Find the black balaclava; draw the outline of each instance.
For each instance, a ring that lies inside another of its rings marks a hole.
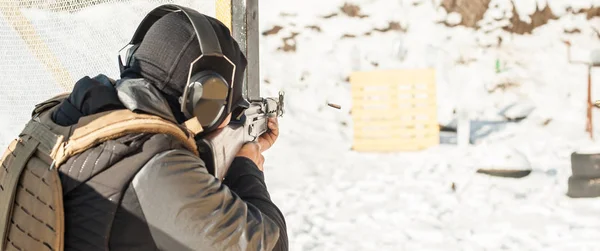
[[[146,79],[165,94],[176,117],[181,122],[183,114],[180,112],[178,99],[183,93],[187,81],[191,63],[199,57],[201,53],[193,27],[183,12],[177,12],[168,14],[156,21],[148,31],[134,55],[135,61],[132,68],[124,72],[121,77],[131,76],[133,71]],[[229,29],[222,23],[216,19],[206,16],[215,31],[223,53],[227,57],[236,65],[236,71],[234,79],[232,98],[233,103],[232,110],[236,109],[238,104],[243,102],[242,92],[243,78],[247,62],[236,41],[231,37]]]

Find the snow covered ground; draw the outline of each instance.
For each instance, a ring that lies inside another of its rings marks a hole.
[[[574,15],[564,14],[568,5],[575,9],[600,5],[597,1],[519,1],[518,15],[525,17],[538,7],[543,8],[547,2],[561,17],[537,29],[530,35],[511,35],[497,28],[498,20],[478,31],[461,27],[448,28],[439,21],[455,22],[462,17],[433,7],[435,1],[417,0],[355,0],[350,3],[360,6],[363,18],[350,17],[339,11],[345,2],[340,0],[314,0],[294,1],[260,0],[261,33],[278,25],[283,27],[278,33],[261,37],[261,57],[262,95],[271,96],[283,89],[286,93],[286,114],[281,120],[281,137],[274,147],[266,153],[266,176],[272,197],[286,216],[291,250],[599,250],[600,226],[597,213],[600,209],[600,199],[571,199],[566,196],[567,180],[570,175],[570,153],[596,146],[585,134],[586,66],[568,64],[564,39],[573,43],[573,58],[587,60],[592,50],[600,48],[600,39],[593,28],[600,29],[600,17],[587,21],[584,14]],[[355,70],[418,68],[435,67],[438,85],[438,111],[440,124],[453,124],[454,110],[467,112],[472,120],[472,145],[464,147],[446,143],[423,151],[391,154],[368,154],[352,152],[351,92],[347,77]],[[62,39],[51,34],[42,34],[54,51],[64,52],[59,58],[75,76],[105,72],[116,75],[115,53],[129,38],[126,29],[133,30],[136,24],[128,24],[119,30],[120,17],[144,14],[139,11],[105,5],[68,15],[52,14],[58,30],[85,30],[64,19],[90,19],[84,24],[96,33],[112,33],[115,37],[97,41],[95,36],[80,37],[90,47],[82,47],[70,37]],[[16,112],[26,113],[33,100],[19,100],[29,89],[16,88],[1,95],[0,112],[10,118],[0,123],[8,128]],[[517,168],[532,167],[533,173],[524,179],[504,179],[475,174],[478,168]],[[36,61],[10,51],[24,51],[24,45],[0,46],[2,61],[19,62]],[[518,123],[491,123],[500,119],[500,111],[512,106],[508,113],[531,111],[528,118]],[[23,74],[17,66],[1,72],[9,79],[2,88],[19,85]],[[48,14],[30,10],[26,15],[35,26],[47,25]],[[42,85],[37,92],[53,92],[56,87]],[[510,1],[493,1],[501,11]],[[405,30],[376,31],[373,29],[397,28],[396,22]],[[96,50],[99,58],[86,57],[83,53]],[[86,62],[103,61],[93,68],[85,67]],[[288,49],[295,47],[295,51],[281,51],[287,36]],[[328,107],[327,102],[341,104],[341,110]],[[489,12],[483,19],[492,21],[497,13]],[[595,124],[600,125],[600,112],[595,112]],[[600,89],[596,88],[592,96],[600,100]],[[592,75],[600,85],[600,70]],[[570,35],[564,31],[577,28],[581,31]],[[43,65],[29,65],[35,69],[43,72]],[[6,32],[5,24],[0,18],[0,30]],[[5,143],[12,133],[0,135]],[[20,103],[20,108],[10,110],[14,102]],[[502,73],[495,73],[498,59]],[[37,73],[37,78],[48,78],[45,73]],[[600,136],[600,126],[596,126],[595,134]],[[498,36],[502,38],[502,45],[497,47]],[[112,48],[100,48],[104,44],[110,44]],[[11,36],[2,32],[0,38]]]
[[[345,1],[288,1],[262,0],[261,5],[261,30],[266,31],[277,25],[284,28],[276,34],[263,37],[261,53],[264,94],[273,95],[281,88],[287,92],[287,113],[281,122],[282,138],[266,157],[267,178],[274,199],[281,207],[287,218],[292,250],[599,250],[600,226],[596,213],[600,206],[599,199],[574,200],[565,196],[570,169],[570,153],[594,145],[585,134],[586,67],[567,63],[565,40],[572,41],[574,58],[587,60],[592,49],[600,49],[600,41],[591,27],[600,28],[600,19],[586,20],[584,15],[567,15],[536,30],[532,35],[514,36],[496,29],[488,33],[460,27],[450,28],[436,22],[454,17],[432,7],[431,1],[355,1],[365,18],[348,17],[339,11]],[[355,70],[416,68],[433,67],[437,70],[439,119],[441,123],[451,123],[454,109],[465,109],[473,121],[472,146],[463,148],[452,145],[443,145],[420,152],[391,154],[366,154],[349,151],[352,144],[351,98],[350,85],[345,79]],[[498,121],[500,111],[513,104],[518,108],[535,108],[526,120],[516,123],[486,127],[485,121]],[[474,173],[479,168],[518,168],[527,166],[534,170],[530,176],[515,180],[490,177]],[[296,52],[284,52],[276,49],[283,46],[282,39],[298,32],[295,38]],[[391,21],[401,24],[407,31],[372,32],[374,28],[385,29]],[[513,83],[518,86],[493,92],[488,91],[504,83]],[[501,62],[503,73],[495,74],[496,59]],[[327,102],[341,104],[341,111],[327,107]],[[565,34],[564,29],[581,29],[580,34]],[[496,48],[497,36],[503,38],[502,47]],[[403,61],[398,52],[403,50],[407,52]],[[342,38],[345,34],[356,35],[356,38]],[[600,92],[595,88],[594,97],[599,98]],[[600,80],[600,74],[597,70],[593,76]],[[336,12],[336,17],[322,18]],[[487,129],[493,133],[482,136]]]

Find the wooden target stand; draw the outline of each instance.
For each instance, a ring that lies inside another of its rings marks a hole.
[[[588,67],[588,74],[587,107],[587,113],[586,130],[590,135],[591,139],[594,139],[593,130],[593,119],[592,111],[594,107],[596,108],[600,108],[600,101],[596,101],[595,104],[592,100],[591,94],[592,84],[592,72],[593,68],[598,67],[600,67],[600,63],[595,63],[597,64],[590,64]]]
[[[568,61],[572,64],[582,64],[588,66],[587,87],[587,100],[586,123],[586,132],[589,133],[591,139],[594,139],[593,128],[593,108],[600,108],[600,101],[593,102],[591,94],[592,88],[592,73],[593,69],[600,66],[600,61],[595,62],[577,61],[572,60],[571,53],[571,48],[572,44],[568,41],[563,41],[567,46],[567,53]]]
[[[416,151],[425,149],[439,144],[439,127],[437,119],[436,92],[435,71],[431,69],[406,69],[402,70],[382,70],[366,72],[353,72],[350,78],[352,88],[352,115],[354,127],[354,137],[352,150],[360,152],[383,152]]]

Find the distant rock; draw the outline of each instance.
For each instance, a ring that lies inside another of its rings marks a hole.
[[[536,107],[531,103],[527,102],[523,102],[519,103],[515,103],[507,107],[500,112],[500,115],[510,121],[519,121],[526,118],[534,111]]]

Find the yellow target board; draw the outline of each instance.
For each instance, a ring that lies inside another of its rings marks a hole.
[[[432,146],[439,145],[439,125],[437,119],[437,115],[435,71],[431,69],[411,69],[409,70],[387,70],[364,72],[354,72],[350,78],[352,89],[352,115],[354,126],[353,150],[363,152],[389,152],[422,150]]]

